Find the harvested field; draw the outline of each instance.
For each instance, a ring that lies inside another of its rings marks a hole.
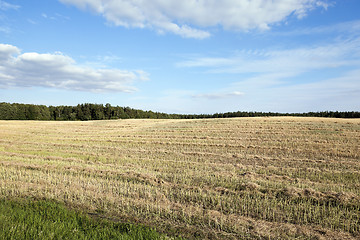
[[[93,216],[119,221],[128,221],[155,227],[172,236],[180,235],[190,239],[277,239],[281,238],[300,239],[360,239],[360,120],[288,117],[259,118],[210,119],[194,120],[123,120],[78,122],[0,121],[0,198],[16,198],[55,199],[72,208],[81,209]]]

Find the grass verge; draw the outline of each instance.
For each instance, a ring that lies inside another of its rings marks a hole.
[[[62,204],[54,201],[44,200],[28,200],[20,199],[12,200],[0,199],[0,239],[39,239],[120,239],[124,240],[129,239],[155,240],[162,239],[170,239],[155,230],[144,226],[127,223],[120,223],[102,219],[93,219],[84,213],[77,211],[68,209]]]

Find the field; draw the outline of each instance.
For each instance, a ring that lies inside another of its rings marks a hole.
[[[258,118],[209,119],[195,120],[124,120],[77,122],[33,121],[0,121],[0,200],[12,201],[19,199],[49,200],[61,203],[70,209],[84,212],[94,219],[104,219],[114,222],[129,222],[153,227],[169,236],[180,236],[190,239],[360,239],[360,120],[288,117]]]
[[[109,239],[132,240],[136,239],[147,240],[167,240],[166,236],[157,232],[149,227],[127,223],[118,222],[105,219],[94,219],[88,216],[86,213],[66,208],[63,204],[52,200],[16,199],[2,199],[0,202],[0,239],[5,240],[27,240],[72,239],[82,239],[86,240],[93,239]]]

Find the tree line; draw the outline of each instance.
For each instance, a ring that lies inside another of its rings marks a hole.
[[[44,120],[73,121],[78,120],[82,121],[95,120],[101,120],[138,118],[161,119],[190,119],[213,118],[253,117],[260,116],[297,116],[320,117],[343,118],[360,118],[360,112],[352,111],[345,112],[331,111],[300,113],[284,113],[262,112],[246,112],[242,111],[210,114],[171,114],[134,109],[129,107],[112,106],[109,104],[90,104],[92,103],[79,104],[76,106],[50,106],[29,104],[11,103],[2,102],[0,105],[0,120]]]

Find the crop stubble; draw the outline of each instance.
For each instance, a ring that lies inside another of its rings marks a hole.
[[[2,198],[34,197],[59,200],[69,206],[79,208],[95,216],[124,221],[138,222],[153,226],[171,234],[180,234],[189,238],[229,239],[250,238],[345,239],[360,239],[360,120],[282,117],[262,118],[211,119],[201,120],[131,120],[72,122],[0,121],[0,193]]]

